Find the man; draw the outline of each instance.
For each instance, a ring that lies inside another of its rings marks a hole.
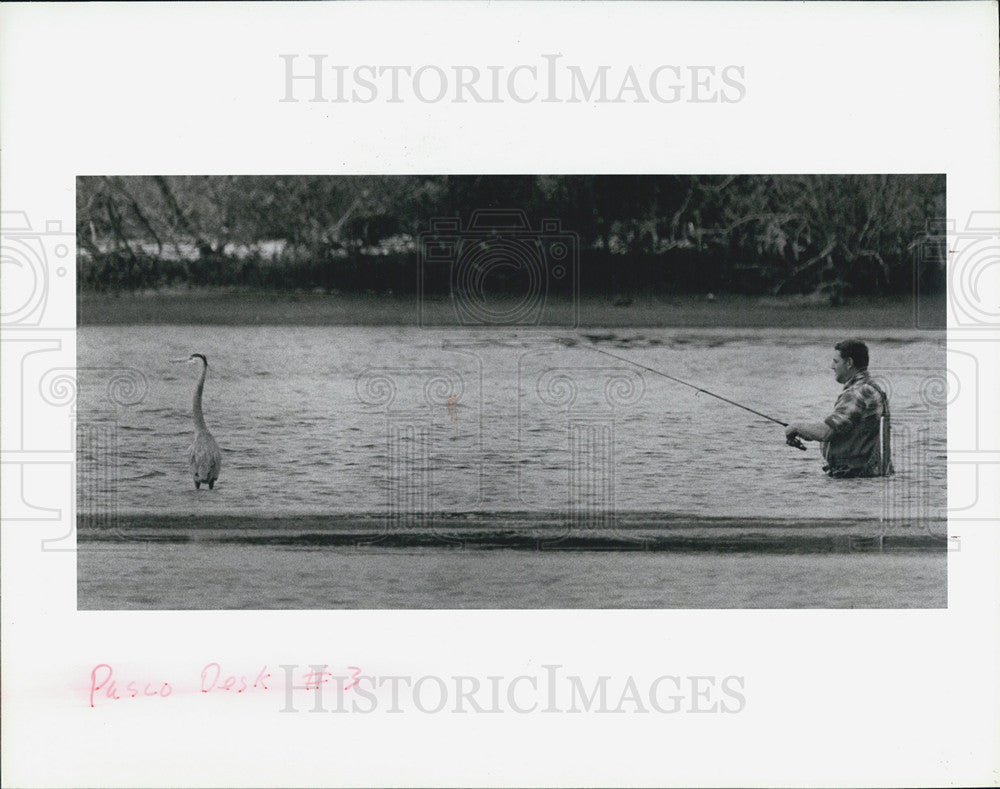
[[[836,344],[832,367],[837,382],[845,385],[832,412],[823,422],[791,424],[786,430],[786,442],[793,446],[801,446],[799,439],[822,442],[823,457],[827,462],[823,469],[831,478],[888,476],[893,473],[890,452],[890,417],[887,396],[872,380],[868,372],[869,353],[866,344],[856,340],[846,340]]]

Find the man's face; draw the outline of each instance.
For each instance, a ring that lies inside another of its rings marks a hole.
[[[836,381],[842,384],[847,382],[855,373],[853,362],[850,358],[844,360],[839,351],[837,351],[834,356],[832,366],[835,376]]]

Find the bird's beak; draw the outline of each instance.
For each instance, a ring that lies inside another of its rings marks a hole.
[[[172,363],[182,363],[188,361],[188,359],[186,358],[181,358],[177,359],[174,359],[168,360]]]

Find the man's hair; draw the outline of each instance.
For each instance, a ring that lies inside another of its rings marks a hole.
[[[857,340],[845,340],[837,343],[834,347],[840,354],[843,359],[852,359],[855,367],[860,370],[867,369],[869,361],[869,353],[868,348],[865,343]]]

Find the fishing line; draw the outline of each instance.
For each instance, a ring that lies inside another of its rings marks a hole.
[[[710,396],[735,406],[785,427],[789,427],[788,423],[736,402],[727,398],[668,374],[621,356],[609,352],[591,345],[584,345],[584,347],[618,360],[635,366],[656,374]],[[805,449],[804,445],[797,448]]]

